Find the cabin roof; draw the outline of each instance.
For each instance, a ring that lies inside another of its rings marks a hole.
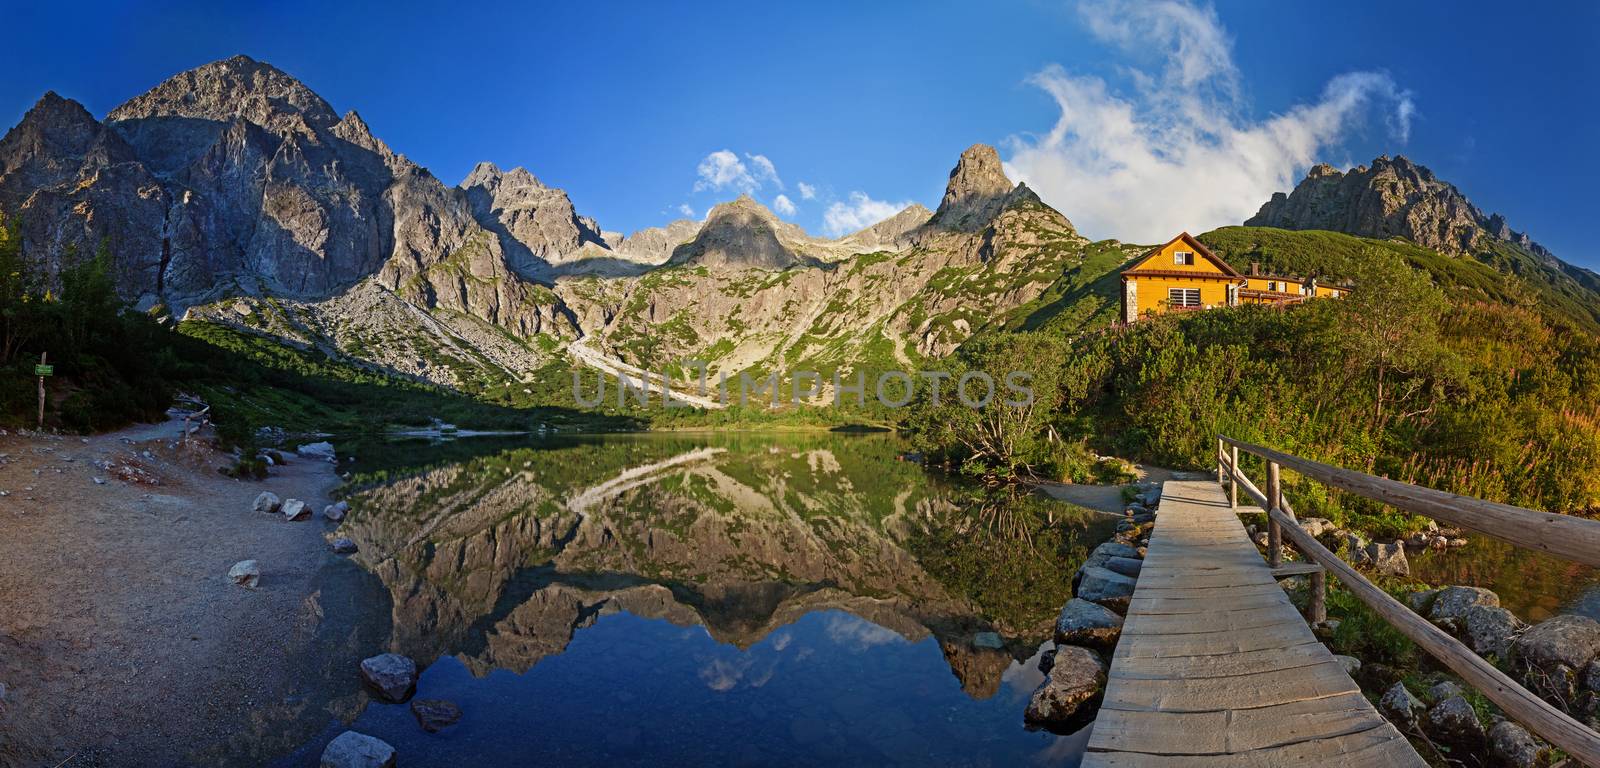
[[[1123,275],[1137,274],[1158,275],[1170,272],[1181,272],[1184,277],[1204,277],[1204,273],[1199,273],[1177,270],[1144,270],[1140,268],[1149,259],[1181,240],[1196,252],[1216,266],[1226,276],[1236,278],[1245,277],[1225,261],[1216,255],[1194,237],[1185,231],[1166,243],[1153,249],[1142,256],[1136,264],[1123,272]]]

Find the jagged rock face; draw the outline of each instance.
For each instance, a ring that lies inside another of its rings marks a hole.
[[[477,165],[460,187],[465,193],[474,217],[479,225],[499,236],[502,247],[512,260],[513,265],[526,272],[536,271],[539,262],[560,263],[587,243],[604,246],[604,241],[594,221],[577,215],[572,203],[564,191],[546,186],[524,168],[519,167],[503,174],[494,164],[485,162]]]
[[[968,232],[978,231],[988,224],[1003,207],[1014,186],[1006,176],[997,151],[990,145],[975,144],[962,153],[956,166],[952,169],[944,196],[930,223],[943,228]]]
[[[1323,229],[1376,238],[1402,237],[1446,254],[1469,254],[1482,248],[1488,238],[1524,243],[1528,247],[1544,251],[1524,235],[1511,231],[1501,216],[1486,216],[1452,185],[1436,178],[1432,171],[1405,158],[1380,156],[1369,166],[1358,166],[1344,173],[1326,164],[1317,164],[1290,194],[1276,193],[1245,225],[1294,229]]]
[[[653,227],[640,230],[624,238],[619,238],[615,250],[620,256],[645,263],[658,264],[665,262],[677,248],[693,239],[700,229],[701,223],[693,220],[682,219],[672,221],[664,227]],[[609,237],[606,242],[613,242]]]
[[[734,201],[718,205],[711,209],[706,222],[692,240],[673,250],[671,264],[695,264],[716,267],[750,267],[772,270],[785,269],[808,261],[794,244],[810,239],[798,227],[781,221],[776,215],[748,195],[742,195]]]
[[[919,204],[913,204],[891,217],[841,239],[840,243],[845,243],[858,252],[885,251],[898,251],[907,246],[908,236],[918,228],[928,223],[933,214],[926,207]]]

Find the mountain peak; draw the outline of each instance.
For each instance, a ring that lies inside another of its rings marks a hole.
[[[973,231],[984,226],[1000,211],[1014,186],[1004,173],[1003,165],[995,148],[985,144],[975,144],[961,153],[957,163],[950,173],[945,194],[931,222],[944,228]]]
[[[299,80],[269,64],[239,55],[176,74],[149,91],[118,106],[106,118],[111,122],[160,117],[176,117],[225,122],[240,118],[276,133],[288,132],[307,133],[311,129],[328,130],[340,121],[329,104]]]
[[[748,267],[776,270],[784,269],[806,261],[788,241],[804,238],[803,232],[793,225],[781,221],[772,211],[748,194],[742,194],[732,201],[716,205],[708,212],[706,220],[693,239],[676,248],[671,257],[671,263],[693,263],[713,266]]]

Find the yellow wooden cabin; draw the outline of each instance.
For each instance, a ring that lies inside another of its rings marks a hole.
[[[1339,297],[1348,292],[1347,288],[1317,284],[1317,279],[1260,274],[1256,264],[1252,264],[1250,274],[1242,274],[1185,231],[1141,258],[1122,273],[1122,319],[1126,324],[1153,314],[1249,304],[1286,305],[1314,297]]]

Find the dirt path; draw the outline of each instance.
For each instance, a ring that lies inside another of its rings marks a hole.
[[[1044,481],[1035,484],[1039,490],[1052,498],[1105,513],[1121,515],[1127,506],[1122,497],[1123,485],[1090,485]],[[1174,476],[1174,471],[1160,467],[1137,464],[1138,482],[1162,483]]]
[[[0,766],[249,765],[298,742],[361,704],[353,670],[362,653],[381,643],[382,628],[369,627],[373,615],[386,615],[387,595],[355,565],[330,553],[324,536],[334,525],[320,518],[294,523],[249,509],[261,490],[304,500],[320,512],[338,481],[330,463],[295,459],[262,482],[234,481],[216,472],[229,458],[209,448],[178,445],[176,425],[147,425],[89,438],[12,434],[0,438],[0,678],[7,691],[0,707]],[[263,573],[258,590],[242,589],[225,577],[231,565],[242,559],[258,559]]]

